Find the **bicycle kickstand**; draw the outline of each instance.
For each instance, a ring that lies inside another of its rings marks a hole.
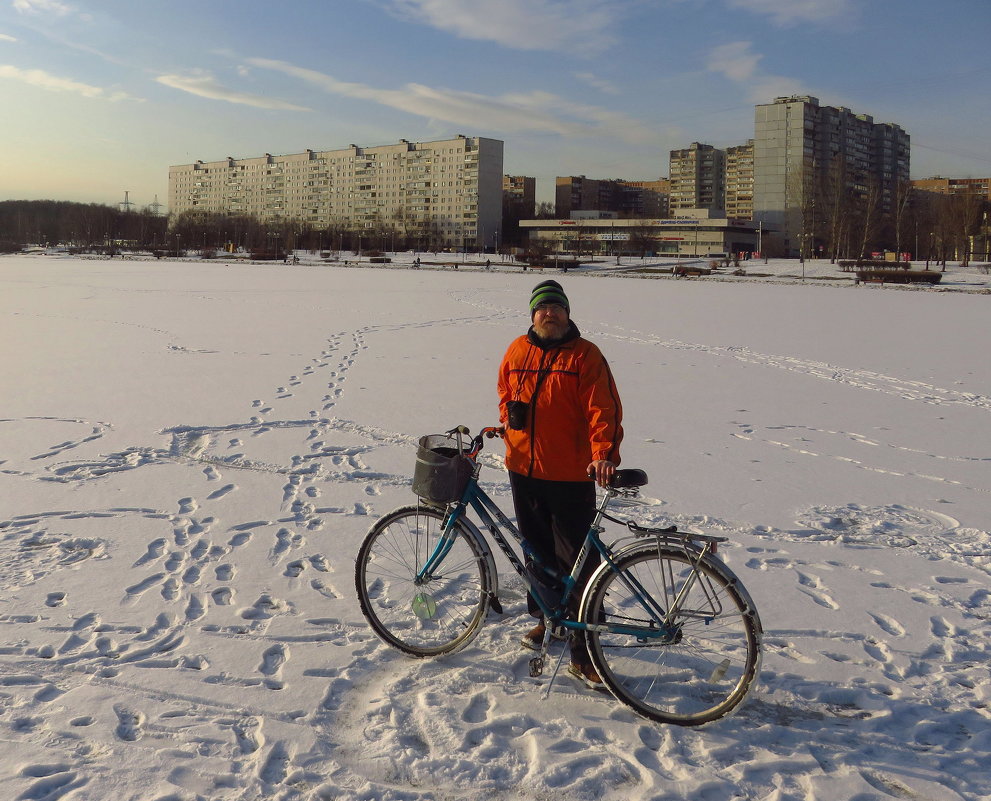
[[[529,660],[529,675],[534,678],[542,676],[548,655],[548,644],[551,634],[549,627],[541,647],[539,655],[534,657]],[[544,700],[548,699],[552,687],[560,670],[561,665],[567,650],[566,648],[562,650],[556,662],[545,692],[543,696]]]
[[[559,672],[568,649],[564,648],[555,663],[554,669],[543,695],[544,700],[548,700],[553,685]]]

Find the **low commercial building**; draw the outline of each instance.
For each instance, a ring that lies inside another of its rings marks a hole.
[[[581,254],[630,255],[647,254],[684,257],[705,257],[716,254],[750,253],[758,250],[760,234],[756,223],[748,220],[726,218],[718,212],[707,209],[685,209],[675,218],[648,218],[624,219],[614,215],[600,214],[595,216],[573,215],[571,219],[522,220],[520,227],[529,231],[530,241],[544,240],[553,252]]]

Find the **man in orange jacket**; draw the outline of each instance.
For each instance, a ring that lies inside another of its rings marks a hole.
[[[620,461],[619,448],[623,436],[621,403],[610,369],[597,346],[583,338],[570,317],[570,303],[560,283],[550,280],[536,285],[530,298],[531,328],[511,343],[501,363],[498,380],[500,412],[507,452],[506,457],[519,530],[543,564],[557,570],[561,576],[569,574],[595,513],[595,484],[608,485]],[[590,662],[583,631],[572,634],[569,674],[590,687],[598,689],[605,687]],[[554,588],[548,576],[528,561],[529,575],[540,595],[552,606],[560,597],[561,587]],[[546,630],[538,604],[528,596],[529,611],[540,621],[521,641],[525,647],[540,649]],[[569,604],[575,614],[582,590],[599,560],[594,553],[586,561]]]

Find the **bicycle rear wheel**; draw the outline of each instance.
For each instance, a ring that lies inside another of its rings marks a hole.
[[[449,551],[428,580],[416,583],[418,572],[435,550],[443,534],[444,512],[420,506],[407,506],[395,510],[378,521],[369,532],[359,551],[356,563],[356,587],[362,612],[378,636],[391,645],[415,657],[434,656],[455,651],[465,646],[476,635],[488,609],[491,584],[483,551],[475,536],[461,523],[457,524]]]
[[[587,622],[625,627],[626,633],[588,631],[588,648],[595,667],[614,696],[647,718],[660,722],[686,726],[700,725],[725,716],[741,703],[759,676],[761,625],[752,601],[732,572],[721,563],[705,559],[694,568],[685,553],[677,548],[645,548],[619,555],[617,571],[603,570],[587,592],[581,618]],[[662,610],[669,610],[678,600],[679,613],[666,623],[658,613],[648,613],[638,595],[645,591]]]

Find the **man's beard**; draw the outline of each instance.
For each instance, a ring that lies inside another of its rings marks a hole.
[[[545,322],[539,325],[534,324],[534,330],[537,335],[543,342],[550,343],[556,342],[563,339],[570,327],[570,323],[567,321],[561,324]]]

